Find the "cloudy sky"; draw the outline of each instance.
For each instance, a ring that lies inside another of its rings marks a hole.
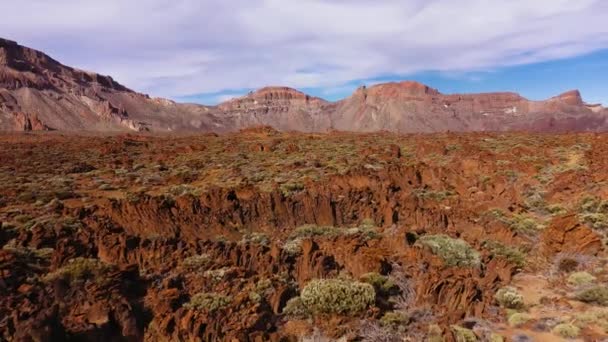
[[[150,0],[136,1],[114,0],[34,0],[4,1],[1,5],[0,35],[46,52],[65,64],[110,75],[130,88],[153,95],[194,102],[214,103],[265,85],[285,85],[295,87],[328,99],[337,99],[347,95],[359,85],[393,80],[412,79],[422,81],[444,92],[460,92],[508,90],[517,91],[532,99],[544,98],[572,88],[580,88],[587,101],[608,103],[608,1],[602,0],[253,0]]]

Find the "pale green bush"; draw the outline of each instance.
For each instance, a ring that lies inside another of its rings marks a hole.
[[[505,308],[512,309],[520,309],[524,307],[524,298],[515,288],[511,287],[506,287],[499,289],[495,295],[495,298],[499,305]]]
[[[580,332],[580,328],[572,324],[568,323],[563,323],[556,325],[552,330],[553,333],[560,336],[564,338],[575,338],[579,336]]]
[[[581,271],[583,272],[575,272],[568,276],[567,281],[570,284],[576,286],[586,285],[592,283],[596,280],[596,277],[595,277],[587,272]]]
[[[446,265],[451,266],[476,267],[480,265],[481,260],[479,252],[474,249],[465,241],[461,239],[454,239],[446,235],[440,234],[442,235],[427,235],[419,238],[416,244],[428,247],[431,251],[442,259]]]
[[[375,302],[375,291],[372,285],[364,283],[342,279],[318,279],[310,281],[303,289],[300,297],[304,305],[313,313],[326,313],[353,314],[364,310]]]
[[[189,302],[183,305],[185,308],[212,312],[218,310],[227,306],[231,303],[231,298],[217,293],[211,293],[204,292],[196,294],[191,298]]]

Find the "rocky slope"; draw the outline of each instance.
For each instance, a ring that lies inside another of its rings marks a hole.
[[[101,131],[124,130],[228,132],[259,125],[269,125],[281,130],[294,130],[308,132],[324,132],[332,130],[369,132],[383,130],[407,133],[448,131],[490,131],[513,130],[550,131],[602,131],[608,129],[608,111],[601,106],[584,104],[579,91],[571,91],[545,101],[530,101],[514,93],[465,94],[444,95],[425,85],[414,82],[388,83],[357,89],[352,96],[337,102],[331,103],[287,87],[268,87],[215,106],[175,103],[169,100],[152,98],[135,92],[117,83],[110,77],[75,69],[61,64],[43,53],[0,38],[0,130],[80,130]]]
[[[268,129],[220,135],[165,136],[137,135],[0,134],[0,294],[0,341],[288,341],[321,340],[366,341],[558,341],[564,332],[556,327],[570,324],[569,336],[584,341],[603,341],[608,335],[607,291],[608,265],[605,242],[608,234],[607,164],[608,134],[533,135],[488,133],[412,135],[334,133],[328,134],[281,133]],[[327,312],[290,308],[291,301],[303,296],[311,283],[322,278],[373,287],[373,300],[351,312],[331,306]],[[580,295],[597,286],[600,296]],[[498,296],[507,289],[512,296]]]

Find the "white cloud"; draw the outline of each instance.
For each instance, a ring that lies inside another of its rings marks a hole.
[[[1,35],[47,52],[64,63],[108,74],[130,87],[159,96],[175,97],[201,93],[217,93],[224,90],[254,88],[269,85],[286,85],[296,87],[338,87],[358,79],[372,79],[383,75],[411,73],[428,70],[459,72],[492,68],[569,57],[608,47],[608,2],[600,0],[406,0],[155,0],[139,1],[107,0],[26,0],[2,4],[3,19],[0,23]]]

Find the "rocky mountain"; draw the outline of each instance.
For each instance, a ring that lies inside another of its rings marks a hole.
[[[22,46],[10,40],[0,39],[0,130],[28,130],[149,131],[185,131],[226,132],[259,125],[269,125],[281,130],[294,130],[308,132],[320,132],[332,130],[357,131],[372,131],[385,130],[405,133],[449,131],[495,131],[510,130],[561,131],[565,130],[588,131],[608,130],[608,110],[599,105],[584,104],[579,91],[571,91],[544,101],[530,101],[514,93],[462,94],[444,95],[437,90],[416,82],[389,83],[359,88],[348,98],[332,103],[286,87],[266,87],[242,97],[230,100],[215,106],[176,103],[170,100],[154,98],[132,91],[109,77],[68,67],[39,51]]]

